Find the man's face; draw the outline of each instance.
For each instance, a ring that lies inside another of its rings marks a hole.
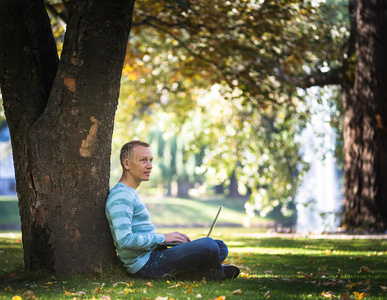
[[[152,169],[152,165],[153,157],[151,152],[149,148],[144,146],[137,145],[133,149],[132,159],[130,161],[126,160],[125,163],[125,168],[129,171],[129,175],[138,183],[145,181],[149,181],[150,175]]]

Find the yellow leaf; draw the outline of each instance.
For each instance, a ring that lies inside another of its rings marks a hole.
[[[192,286],[189,286],[189,290],[184,292],[186,294],[194,294],[194,291],[192,290]]]
[[[222,296],[224,295],[220,296],[214,299],[215,300],[225,300],[226,298],[226,296]]]
[[[94,290],[93,291],[92,293],[94,294],[99,293],[102,291],[104,285],[100,285]]]
[[[327,255],[331,255],[332,254],[332,250],[325,250],[325,254]]]
[[[352,293],[354,294],[356,299],[359,300],[365,298],[365,297],[371,295],[368,293],[361,292],[363,293],[361,293],[355,292]]]
[[[64,294],[68,296],[74,296],[75,294],[76,293],[72,293],[65,291],[67,290],[64,290]]]
[[[129,288],[130,289],[126,288],[124,290],[125,294],[132,293],[136,292],[135,288],[134,290]]]
[[[22,298],[20,296],[16,295],[17,296],[13,296],[12,299],[13,300],[22,300]]]

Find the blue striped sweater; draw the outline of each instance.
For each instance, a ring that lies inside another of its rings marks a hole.
[[[136,190],[121,183],[117,183],[110,191],[106,204],[106,215],[119,257],[124,264],[128,272],[133,274],[140,270],[145,265],[149,258],[151,251],[155,249],[158,243],[164,242],[164,234],[157,234],[154,226],[151,222],[149,213],[143,202],[139,197]]]

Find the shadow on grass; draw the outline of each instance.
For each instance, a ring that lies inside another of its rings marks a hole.
[[[228,299],[263,299],[268,296],[272,299],[327,299],[322,293],[328,293],[339,297],[347,292],[355,298],[353,293],[368,294],[367,299],[385,299],[387,295],[383,288],[387,282],[386,241],[382,240],[329,240],[276,238],[232,237],[233,230],[221,228],[221,236],[229,245],[230,254],[227,263],[237,264],[243,272],[237,279],[220,282],[187,282],[183,283],[170,279],[147,280],[129,276],[122,268],[105,270],[101,273],[79,274],[71,276],[63,276],[48,274],[41,272],[28,272],[20,270],[22,258],[21,244],[12,239],[0,238],[0,247],[4,252],[0,257],[0,266],[8,265],[4,276],[0,281],[0,298],[9,299],[16,294],[22,294],[30,289],[38,299],[69,299],[69,295],[80,298],[93,298],[100,299],[104,296],[108,296],[112,299],[156,299],[158,296],[179,299],[197,298],[199,294],[204,299],[215,299],[220,296],[224,296]],[[10,286],[13,292],[5,292],[6,286]],[[79,292],[86,293],[85,297],[75,294]],[[244,230],[252,234],[254,230]]]

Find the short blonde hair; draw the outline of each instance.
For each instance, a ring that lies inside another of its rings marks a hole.
[[[122,168],[123,166],[123,161],[125,158],[131,161],[133,154],[133,149],[135,146],[139,146],[150,147],[150,146],[148,143],[137,140],[133,140],[135,141],[131,141],[123,145],[120,152],[120,161]]]

